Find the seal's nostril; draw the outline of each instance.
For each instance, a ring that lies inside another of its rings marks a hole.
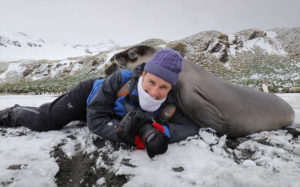
[[[120,63],[126,63],[126,58],[122,56],[120,56],[116,58],[117,62]]]

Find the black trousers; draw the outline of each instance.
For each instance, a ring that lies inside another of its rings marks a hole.
[[[91,79],[81,82],[76,86],[68,92],[62,95],[50,103],[46,103],[38,107],[29,107],[23,106],[14,108],[11,114],[11,124],[13,127],[24,126],[29,128],[35,131],[44,131],[60,129],[62,128],[70,122],[75,120],[86,121],[86,108],[87,106],[86,101],[89,95],[95,81],[100,78],[94,78],[96,79]]]

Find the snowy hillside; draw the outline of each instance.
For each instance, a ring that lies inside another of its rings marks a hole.
[[[252,29],[251,30],[247,30],[239,32],[238,33],[229,35],[229,43],[231,44],[229,49],[230,53],[228,53],[234,57],[236,53],[240,53],[243,51],[250,51],[254,49],[256,47],[258,47],[264,50],[269,54],[282,55],[287,55],[287,53],[283,48],[282,44],[276,39],[277,35],[276,32],[272,31],[262,32],[264,31],[259,31]]]
[[[73,123],[61,130],[45,132],[34,132],[22,127],[17,129],[7,128],[0,128],[0,186],[7,186],[11,187],[26,186],[34,187],[47,186],[51,187],[58,186],[128,186],[133,187],[147,186],[151,187],[162,186],[187,187],[191,186],[216,187],[237,187],[241,186],[250,187],[281,187],[285,186],[292,187],[299,187],[300,181],[300,94],[281,94],[280,96],[294,108],[296,115],[296,122],[287,129],[257,133],[249,136],[236,139],[230,139],[225,136],[219,137],[210,129],[200,129],[199,134],[184,141],[170,145],[166,153],[150,159],[144,150],[136,150],[121,144],[113,144],[90,133],[87,127]],[[23,105],[38,106],[42,103],[54,100],[57,96],[49,95],[36,96],[28,95],[11,95],[7,96],[0,96],[0,110],[16,103]]]
[[[218,31],[204,31],[191,36],[186,37],[180,40],[166,42],[160,39],[148,39],[140,44],[147,45],[157,48],[172,48],[179,51],[185,59],[203,67],[216,76],[235,84],[253,87],[261,89],[262,84],[268,85],[273,92],[287,92],[294,87],[300,87],[300,80],[299,76],[300,68],[300,28],[277,28],[269,30],[249,29],[227,35]],[[25,93],[32,92],[36,93],[51,92],[65,92],[80,81],[94,77],[105,76],[105,71],[111,66],[110,59],[114,54],[119,52],[129,47],[120,47],[111,41],[96,46],[82,45],[69,46],[45,41],[19,32],[16,36],[10,38],[0,37],[0,59],[19,59],[27,56],[34,59],[38,59],[44,56],[45,60],[19,60],[11,62],[1,62],[0,71],[0,92],[10,92]],[[83,55],[83,56],[68,58],[73,56]],[[61,60],[50,60],[59,58]]]
[[[66,59],[65,58],[82,56],[87,55],[94,55],[102,51],[110,50],[119,48],[121,47],[112,41],[112,40],[94,45],[84,45],[76,44],[78,45],[65,44],[52,41],[48,41],[37,37],[26,34],[27,33],[17,32],[19,33],[8,34],[4,35],[0,33],[0,62],[8,61],[29,60],[37,60],[41,59],[54,60]]]

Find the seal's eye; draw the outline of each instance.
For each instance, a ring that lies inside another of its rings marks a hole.
[[[129,52],[128,54],[129,58],[134,59],[132,58],[136,58],[137,54],[134,52]]]

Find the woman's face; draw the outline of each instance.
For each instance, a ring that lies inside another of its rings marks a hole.
[[[168,82],[162,79],[155,75],[144,71],[142,74],[143,81],[142,84],[143,89],[153,98],[157,100],[160,100],[166,97],[171,89],[172,89],[172,85]]]

